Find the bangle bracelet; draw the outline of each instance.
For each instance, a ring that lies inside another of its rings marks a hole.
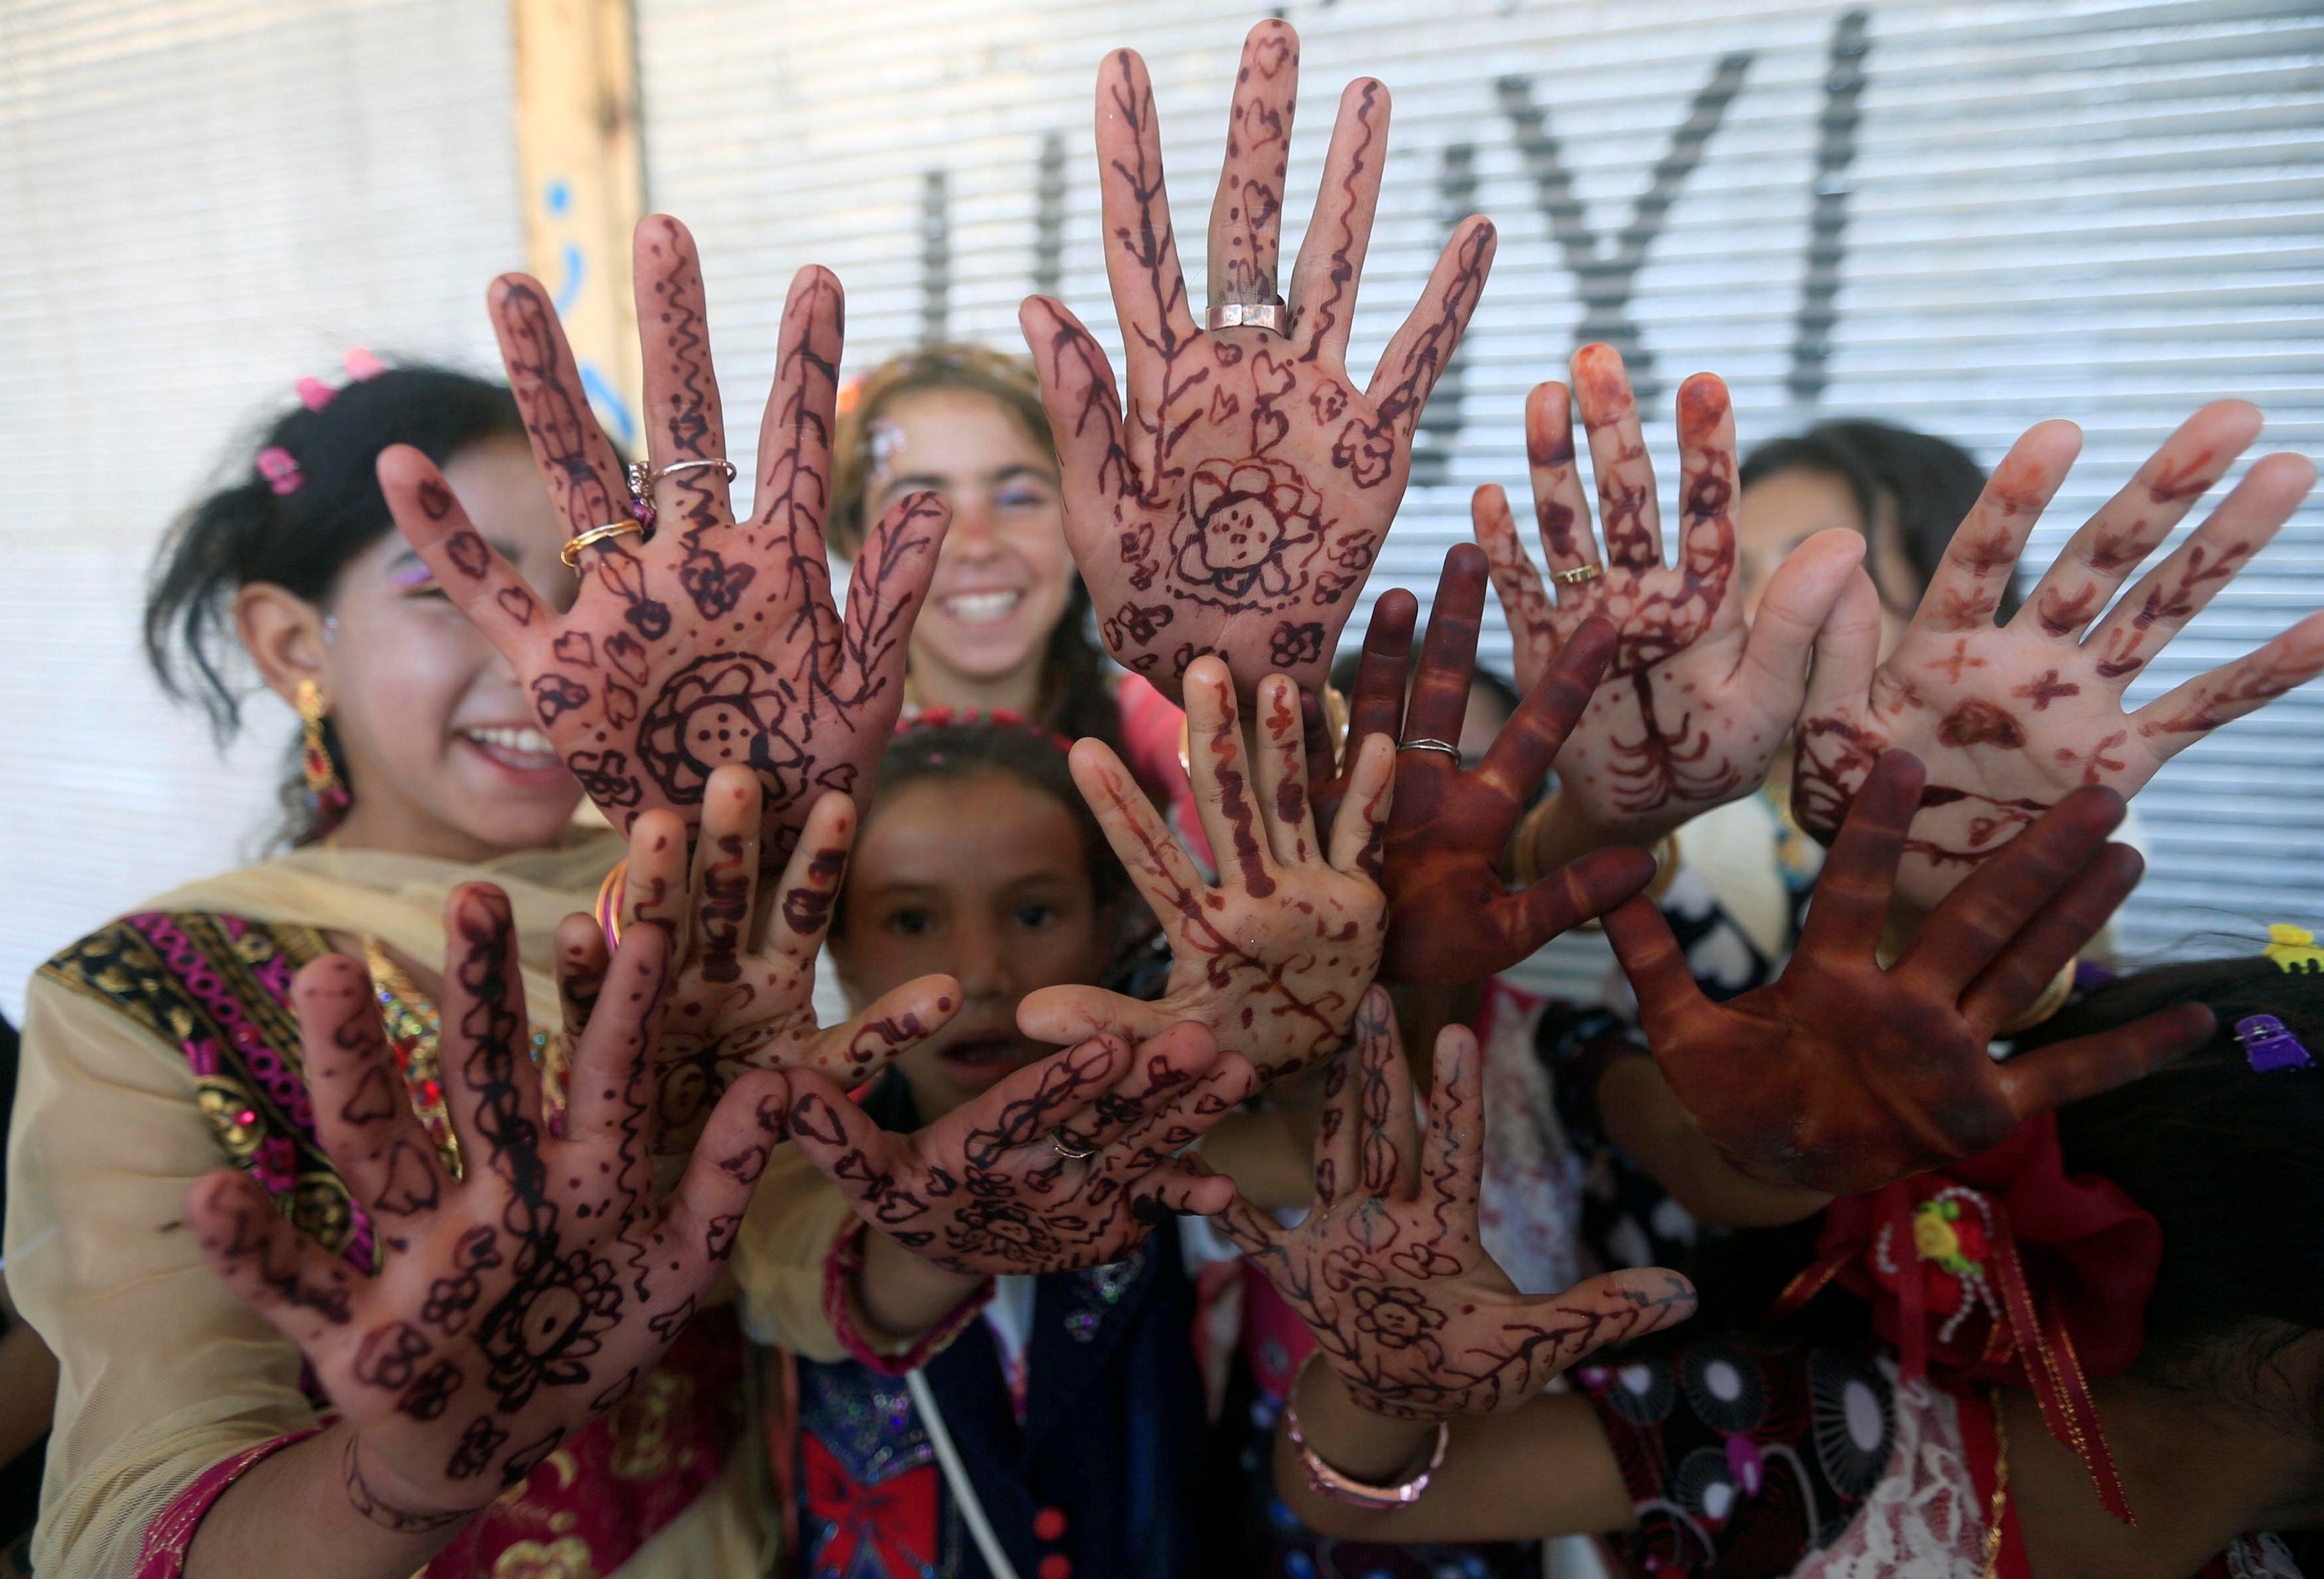
[[[1377,1510],[1406,1507],[1417,1501],[1443,1462],[1449,1443],[1449,1426],[1442,1418],[1435,1423],[1434,1443],[1425,1465],[1402,1483],[1384,1486],[1364,1482],[1338,1471],[1323,1460],[1305,1439],[1296,1404],[1296,1393],[1299,1380],[1313,1357],[1312,1352],[1286,1394],[1284,1415],[1290,1440],[1299,1452],[1312,1491],[1350,1506]]]

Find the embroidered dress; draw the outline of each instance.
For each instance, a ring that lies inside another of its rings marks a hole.
[[[318,1145],[287,993],[297,968],[326,949],[322,931],[366,928],[408,958],[441,956],[441,898],[456,882],[482,879],[508,888],[527,950],[527,993],[538,1023],[555,1024],[546,950],[556,917],[578,907],[619,846],[603,836],[479,869],[410,857],[311,850],[194,887],[87,937],[42,969],[29,993],[24,1070],[11,1150],[7,1258],[13,1293],[59,1355],[62,1375],[34,1559],[42,1574],[166,1577],[178,1573],[203,1512],[250,1466],[327,1419],[328,1408],[291,1345],[228,1293],[177,1220],[187,1184],[223,1164],[248,1171],[304,1232],[365,1271],[376,1261],[373,1227]],[[731,1315],[697,1320],[627,1400],[545,1462],[519,1489],[464,1528],[426,1573],[550,1579],[639,1579],[699,1571],[756,1573],[762,1539],[748,1510],[752,1466],[739,1454],[742,1348]],[[416,1110],[428,1116],[434,1072],[423,1056],[406,1067]]]
[[[1193,1297],[1175,1234],[1161,1232],[1120,1262],[1074,1271],[996,1280],[1010,1287],[976,1297],[937,1332],[899,1356],[876,1353],[846,1324],[845,1275],[860,1258],[861,1226],[846,1226],[831,1240],[823,1309],[843,1358],[797,1361],[798,1411],[794,1430],[800,1532],[798,1572],[810,1579],[990,1579],[954,1487],[946,1483],[929,1430],[902,1377],[917,1367],[936,1401],[985,1518],[1022,1579],[1176,1579],[1216,1572],[1201,1555],[1203,1396],[1190,1339]],[[916,1127],[901,1080],[876,1086],[865,1110],[890,1129]]]
[[[1981,1579],[1992,1548],[1997,1579],[2031,1579],[2013,1507],[2006,1511],[2000,1541],[1987,1538],[1997,1443],[1984,1394],[1952,1395],[1924,1380],[1902,1382],[1892,1357],[1802,1344],[1779,1332],[1763,1331],[1713,1339],[1617,1366],[1582,1366],[1573,1373],[1605,1430],[1637,1515],[1637,1528],[1605,1538],[1623,1573],[1703,1579]],[[2241,1539],[2204,1568],[2199,1579],[2300,1579],[2302,1570],[2283,1540],[2261,1535]]]

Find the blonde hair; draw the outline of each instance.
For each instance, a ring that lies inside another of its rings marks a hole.
[[[939,344],[900,354],[876,366],[842,389],[835,451],[832,502],[825,528],[832,549],[851,561],[860,550],[871,522],[866,519],[870,491],[880,466],[874,445],[876,419],[900,396],[926,390],[956,390],[984,395],[998,403],[1054,463],[1056,454],[1029,360],[970,344]]]

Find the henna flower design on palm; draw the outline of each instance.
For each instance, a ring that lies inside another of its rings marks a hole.
[[[656,1150],[682,1151],[727,1087],[748,1071],[812,1069],[852,1089],[947,1023],[963,1000],[958,982],[945,974],[917,978],[889,992],[842,1025],[822,1027],[813,1007],[815,967],[844,878],[859,818],[849,798],[828,791],[816,802],[778,881],[761,884],[761,780],[740,766],[715,769],[706,786],[689,870],[687,829],[669,810],[645,813],[632,826],[621,926],[658,926],[671,937],[675,955],[656,1043],[654,1113]],[[559,965],[570,1030],[583,1023],[605,964],[604,933],[577,917],[567,932],[560,932]]]
[[[1283,333],[1251,325],[1200,331],[1188,302],[1163,180],[1158,125],[1144,62],[1126,49],[1111,55],[1099,72],[1097,134],[1108,278],[1125,340],[1126,408],[1103,349],[1061,302],[1037,296],[1020,314],[1064,470],[1068,537],[1112,655],[1176,697],[1187,664],[1206,651],[1223,655],[1246,697],[1263,673],[1286,667],[1302,685],[1316,685],[1404,493],[1415,424],[1479,300],[1495,245],[1489,223],[1471,217],[1457,228],[1419,302],[1360,392],[1344,366],[1355,294],[1377,204],[1388,116],[1388,95],[1377,80],[1357,80],[1343,95],[1307,240],[1293,271]],[[1216,301],[1263,306],[1275,299],[1285,174],[1297,78],[1297,36],[1286,23],[1265,21],[1248,35],[1233,100],[1225,166],[1211,217],[1210,272]]]
[[[696,822],[711,772],[727,763],[751,768],[761,782],[765,846],[771,858],[786,856],[817,796],[836,790],[868,806],[877,762],[901,706],[907,639],[932,574],[948,516],[934,494],[912,494],[887,511],[858,557],[844,616],[834,602],[825,539],[844,314],[838,281],[812,267],[795,277],[783,310],[777,373],[761,428],[754,509],[747,520],[733,515],[724,475],[724,421],[710,353],[700,269],[692,238],[675,219],[652,215],[638,226],[635,261],[650,466],[684,467],[654,485],[654,530],[608,537],[577,550],[582,586],[569,611],[544,600],[476,531],[434,466],[415,448],[393,446],[380,457],[379,479],[399,526],[453,597],[513,665],[547,733],[589,795],[618,828],[655,807]],[[550,498],[574,535],[630,517],[631,503],[621,461],[590,411],[576,365],[542,285],[525,275],[503,276],[489,300],[505,367]]]
[[[447,1108],[466,1168],[450,1177],[406,1095],[361,963],[331,956],[306,966],[292,987],[320,1140],[377,1229],[383,1262],[372,1278],[300,1235],[248,1175],[226,1169],[198,1180],[188,1191],[185,1219],[226,1282],[304,1353],[348,1427],[345,1477],[352,1505],[388,1528],[414,1532],[458,1522],[516,1483],[657,1362],[715,1282],[771,1144],[780,1139],[788,1095],[780,1076],[760,1073],[738,1081],[701,1129],[701,1140],[673,1196],[659,1201],[646,1133],[647,1083],[669,947],[659,929],[641,927],[620,949],[573,1057],[562,1131],[553,1128],[532,1061],[509,905],[498,889],[470,884],[449,899],[440,1054]]]
[[[1840,529],[1819,534],[1787,559],[1763,597],[1756,622],[1745,619],[1738,584],[1735,524],[1736,441],[1730,401],[1722,382],[1707,373],[1688,378],[1676,394],[1682,509],[1676,565],[1665,564],[1655,480],[1636,403],[1618,354],[1600,344],[1576,352],[1571,369],[1596,477],[1605,549],[1601,559],[1581,485],[1572,430],[1573,395],[1560,383],[1537,385],[1526,400],[1526,429],[1536,519],[1552,574],[1595,573],[1578,582],[1559,581],[1555,602],[1519,540],[1503,489],[1483,486],[1472,500],[1472,525],[1513,631],[1517,685],[1529,691],[1586,619],[1606,620],[1617,636],[1608,673],[1558,756],[1561,809],[1605,839],[1643,844],[1758,787],[1789,733],[1804,698],[1811,648],[1821,649],[1864,549],[1858,534]],[[1844,615],[1869,628],[1878,618],[1868,581]]]
[[[1649,1048],[1693,1123],[1748,1173],[1834,1195],[1860,1193],[1990,1149],[2026,1116],[2121,1085],[2203,1042],[2214,1029],[2209,1010],[2190,1003],[1997,1065],[1987,1048],[1997,1031],[2030,1005],[2135,885],[2144,865],[2135,850],[2105,842],[2125,812],[2120,796],[2096,787],[2073,790],[1937,905],[1902,958],[1884,968],[1877,952],[1925,775],[1907,753],[1882,756],[1862,786],[1821,872],[1797,949],[1774,983],[1720,1004],[1703,996],[1665,920],[1649,902],[1636,899],[1606,917],[1607,932],[1636,991]]]
[[[1226,664],[1205,657],[1185,675],[1192,782],[1204,832],[1222,870],[1216,884],[1205,882],[1118,757],[1094,739],[1077,743],[1071,757],[1075,780],[1168,939],[1174,965],[1163,998],[1148,1003],[1088,985],[1045,987],[1019,1006],[1019,1029],[1043,1040],[1066,1042],[1106,1032],[1142,1040],[1183,1020],[1201,1024],[1272,1081],[1322,1063],[1338,1051],[1378,966],[1388,919],[1387,903],[1374,878],[1394,763],[1388,739],[1364,739],[1353,752],[1345,814],[1335,818],[1327,851],[1307,795],[1305,730],[1297,688],[1286,675],[1270,675],[1259,683],[1257,781],[1247,762],[1239,712]]]
[[[1129,1255],[1152,1231],[1154,1201],[1175,1211],[1216,1212],[1232,1193],[1226,1184],[1176,1155],[1240,1103],[1256,1085],[1252,1068],[1240,1056],[1222,1053],[1203,1028],[1183,1024],[1134,1047],[1119,1038],[1100,1037],[1034,1064],[913,1135],[885,1132],[828,1081],[811,1072],[794,1076],[790,1130],[802,1152],[841,1189],[863,1222],[936,1265],[965,1274],[1035,1274],[1110,1263]]]
[[[1616,644],[1612,627],[1594,617],[1576,625],[1472,772],[1437,750],[1400,751],[1381,873],[1391,917],[1381,975],[1392,981],[1436,985],[1474,981],[1508,968],[1565,931],[1622,901],[1653,878],[1654,861],[1640,850],[1620,846],[1592,850],[1514,893],[1502,869],[1512,833],[1593,696]],[[1417,604],[1401,588],[1384,595],[1375,605],[1351,706],[1351,734],[1451,742],[1458,737],[1469,698],[1487,578],[1486,557],[1473,545],[1462,544],[1448,551],[1407,708],[1405,685]]]
[[[1605,1274],[1556,1296],[1523,1295],[1480,1245],[1476,1213],[1483,1164],[1482,1057],[1472,1034],[1462,1027],[1445,1030],[1437,1044],[1425,1142],[1416,1122],[1410,1076],[1385,990],[1375,988],[1366,997],[1351,1045],[1331,1073],[1315,1152],[1315,1204],[1299,1226],[1285,1229],[1239,1195],[1216,1221],[1314,1333],[1320,1351],[1360,1404],[1387,1417],[1423,1420],[1516,1408],[1536,1395],[1555,1376],[1599,1348],[1665,1327],[1693,1312],[1694,1290],[1674,1271],[1648,1269]]]
[[[2097,785],[2133,797],[2171,757],[2217,728],[2324,672],[2324,613],[2311,614],[2253,652],[2196,677],[2133,711],[2125,697],[2131,681],[2288,521],[2315,481],[2312,465],[2283,453],[2260,458],[2202,524],[2111,605],[2116,592],[2258,435],[2261,413],[2243,402],[2220,402],[2197,411],[2075,534],[2006,626],[1992,620],[2038,518],[2063,482],[2080,445],[2079,430],[2064,420],[2039,423],[2014,445],[1952,540],[1904,636],[1876,669],[1877,638],[1858,630],[1819,662],[1801,725],[1792,806],[1802,826],[1828,840],[1884,750],[1908,750],[1926,765],[1929,782],[1907,843],[1896,891],[1906,908],[1925,911],[2077,787]]]

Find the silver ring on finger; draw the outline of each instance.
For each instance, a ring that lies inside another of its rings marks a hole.
[[[1278,296],[1261,301],[1229,301],[1213,304],[1206,311],[1207,328],[1213,331],[1224,328],[1243,327],[1261,328],[1280,336],[1287,336],[1286,306]]]
[[[1462,754],[1457,745],[1439,739],[1423,737],[1401,742],[1398,746],[1399,751],[1421,751],[1441,753],[1459,760]]]
[[[1069,1159],[1079,1160],[1085,1159],[1095,1155],[1099,1148],[1093,1146],[1085,1150],[1076,1150],[1067,1145],[1065,1138],[1065,1131],[1061,1128],[1051,1131],[1052,1146],[1060,1156]]]
[[[706,457],[678,461],[661,466],[648,474],[647,480],[650,485],[687,471],[708,467],[721,468],[724,481],[730,484],[736,479],[737,469],[733,463],[724,457]]]

